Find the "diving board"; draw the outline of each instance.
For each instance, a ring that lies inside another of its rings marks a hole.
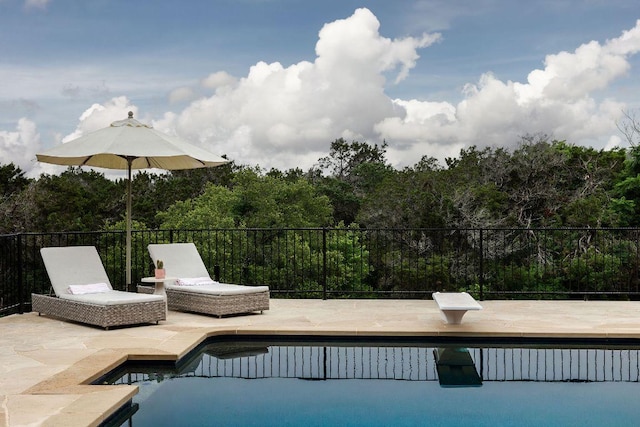
[[[465,313],[469,310],[482,310],[482,307],[472,296],[465,292],[445,293],[436,292],[432,294],[433,300],[437,303],[443,318],[448,324],[460,324]]]

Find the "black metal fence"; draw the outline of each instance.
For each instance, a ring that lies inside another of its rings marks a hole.
[[[50,246],[90,245],[97,247],[114,289],[133,291],[140,279],[151,274],[153,265],[146,248],[149,243],[194,242],[210,272],[224,282],[246,284],[267,284],[275,297],[316,298],[428,298],[434,291],[468,291],[478,299],[547,298],[599,298],[634,299],[640,297],[640,228],[608,229],[575,228],[551,229],[395,229],[310,228],[300,229],[133,230],[132,247],[132,284],[127,284],[125,276],[125,235],[122,231],[106,232],[27,233],[0,236],[0,315],[30,310],[30,293],[49,293],[50,285],[39,254],[40,248]]]

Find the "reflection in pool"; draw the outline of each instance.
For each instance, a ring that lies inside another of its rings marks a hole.
[[[260,342],[253,339],[245,342],[214,342],[207,344],[174,366],[128,365],[103,380],[107,383],[137,384],[141,389],[131,405],[132,417],[123,425],[150,426],[173,425],[423,425],[629,425],[636,423],[640,412],[634,400],[640,390],[640,348],[551,348],[541,345],[495,346],[455,343],[360,343],[307,341],[278,343],[261,338]]]

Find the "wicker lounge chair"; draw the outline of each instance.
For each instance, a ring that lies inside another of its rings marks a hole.
[[[179,280],[165,282],[168,308],[172,310],[202,313],[220,317],[225,315],[242,314],[269,309],[269,288],[265,286],[248,286],[217,283],[188,286],[177,284],[188,278],[204,278],[209,279],[209,274],[196,247],[193,243],[177,243],[173,244],[152,244],[148,246],[149,254],[154,262],[159,259],[163,261],[167,276],[179,278]]]
[[[166,304],[163,297],[158,295],[141,295],[136,293],[113,290],[96,248],[91,246],[74,246],[72,247],[62,247],[42,248],[41,253],[55,296],[32,294],[32,310],[43,314],[107,328],[114,326],[132,325],[155,322],[166,319]],[[84,293],[91,288],[100,292]]]

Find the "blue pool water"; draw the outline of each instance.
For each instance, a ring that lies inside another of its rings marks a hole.
[[[640,387],[640,349],[570,349],[493,347],[378,346],[297,344],[257,346],[252,343],[247,348],[221,353],[217,344],[207,347],[181,366],[163,372],[133,367],[111,382],[137,384],[141,390],[134,400],[139,408],[129,421],[136,426],[468,426],[516,425],[521,426],[617,426],[638,425],[640,409],[636,402]]]

